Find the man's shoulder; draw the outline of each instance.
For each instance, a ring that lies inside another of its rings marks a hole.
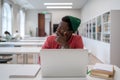
[[[72,36],[76,38],[78,37],[78,38],[82,36],[80,35],[73,34]]]
[[[52,35],[48,36],[48,39],[55,39],[56,36],[55,35]]]

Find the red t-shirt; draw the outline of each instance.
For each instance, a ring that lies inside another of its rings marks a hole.
[[[75,49],[79,48],[82,49],[83,49],[83,42],[81,36],[77,35],[72,35],[69,41],[68,42],[68,43],[70,47],[70,48]],[[46,41],[42,47],[42,49],[57,49],[61,48],[60,44],[55,41],[56,36],[52,35],[53,36],[49,36]]]

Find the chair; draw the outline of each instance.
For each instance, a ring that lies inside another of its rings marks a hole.
[[[12,54],[0,54],[0,63],[6,63],[12,60]],[[0,45],[0,47],[15,47],[12,45]]]
[[[0,63],[7,63],[7,62],[12,60],[13,59],[9,56],[12,56],[12,54],[0,54],[1,58],[0,59]],[[7,58],[6,59],[6,57],[7,57]]]

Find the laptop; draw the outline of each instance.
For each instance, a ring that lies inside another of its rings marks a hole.
[[[40,51],[41,61],[41,69],[42,77],[58,77],[56,78],[61,77],[61,78],[64,77],[62,78],[67,77],[67,78],[74,77],[81,77],[85,78],[86,76],[87,71],[88,59],[88,51],[85,49],[43,49]]]

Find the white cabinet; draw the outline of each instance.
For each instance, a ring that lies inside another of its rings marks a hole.
[[[89,39],[94,39],[100,41],[107,42],[105,43],[110,43],[110,23],[111,25],[110,18],[110,12],[107,12],[90,20],[82,24],[82,28],[84,33],[81,34],[85,37],[91,38]]]
[[[102,21],[103,19],[102,27],[103,25],[102,30],[102,41],[107,42],[109,43],[110,41],[110,30],[111,32],[110,27],[110,12],[106,12],[108,13],[103,14]]]
[[[100,59],[104,59],[102,58],[104,57],[109,60],[108,62],[112,64],[114,64],[120,67],[120,61],[119,63],[120,59],[120,10],[113,10],[109,11],[98,16],[93,18],[90,20],[86,22],[82,23],[81,28],[82,30],[81,35],[87,39],[88,41],[89,43],[89,41],[92,42],[93,46],[92,44],[90,48],[91,49],[93,50],[90,51],[95,52],[94,55]],[[110,50],[105,52],[104,51],[105,49],[99,47],[98,49],[99,44],[100,45],[105,46],[107,44],[108,44],[110,48]],[[96,47],[94,46],[93,45],[94,45],[94,41],[96,45],[96,41],[98,43]],[[94,50],[98,50],[99,52],[94,51]],[[100,60],[104,62],[106,61],[102,60]],[[101,50],[101,55],[100,52],[100,48]],[[88,45],[86,44],[86,46],[90,46]],[[107,56],[104,55],[108,54],[107,55]],[[105,53],[108,52],[110,53]],[[91,48],[95,48],[93,49]]]

